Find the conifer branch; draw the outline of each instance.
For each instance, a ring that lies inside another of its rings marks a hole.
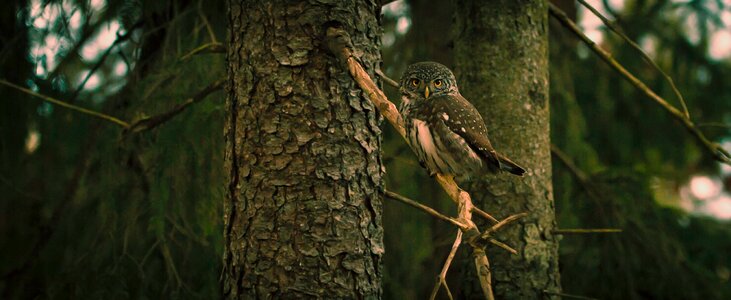
[[[583,234],[604,233],[621,233],[623,229],[611,228],[601,228],[587,229],[577,228],[575,229],[557,229],[551,230],[552,234]]]
[[[682,95],[671,77],[659,67],[655,61],[635,42],[631,39],[613,22],[609,20],[591,5],[584,0],[577,0],[596,16],[613,32],[618,35],[634,49],[642,55],[642,58],[661,74],[670,85],[672,89],[679,101],[683,109],[684,114],[686,118],[690,119],[690,114],[686,103]]]
[[[39,98],[43,100],[57,105],[66,108],[88,115],[108,121],[109,121],[125,129],[130,127],[130,124],[115,117],[78,106],[62,101],[46,95],[41,94],[26,88],[17,85],[7,81],[3,79],[0,79],[0,83],[7,86],[18,90],[35,97]]]
[[[129,132],[136,133],[152,129],[168,121],[181,113],[194,104],[199,102],[212,93],[222,89],[225,81],[224,79],[220,79],[215,81],[204,88],[193,96],[185,100],[184,102],[177,105],[168,111],[156,115],[151,117],[147,117],[136,121],[129,126]]]
[[[548,3],[551,16],[558,20],[562,25],[568,29],[575,35],[612,68],[628,81],[652,100],[662,107],[683,125],[701,145],[709,151],[716,160],[731,165],[731,155],[717,143],[711,142],[686,115],[657,94],[614,59],[611,54],[597,45],[583,33],[579,27],[560,9],[551,3]]]
[[[212,42],[200,46],[192,50],[188,53],[183,56],[178,60],[183,61],[187,60],[193,56],[202,53],[224,53],[226,49],[221,43],[217,42]]]

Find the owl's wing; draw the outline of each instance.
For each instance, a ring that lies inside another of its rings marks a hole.
[[[477,109],[463,97],[458,93],[456,94],[438,96],[429,100],[434,102],[432,117],[444,122],[451,131],[462,137],[473,150],[484,158],[489,163],[495,167],[519,176],[521,176],[525,173],[524,169],[506,157],[495,151],[488,138],[487,129],[483,120]]]

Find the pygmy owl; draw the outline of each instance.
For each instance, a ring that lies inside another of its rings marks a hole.
[[[422,62],[409,65],[401,78],[400,91],[403,98],[399,110],[403,117],[408,142],[417,155],[421,163],[427,167],[432,175],[436,172],[453,176],[459,180],[467,179],[485,173],[492,173],[501,170],[521,176],[525,173],[524,169],[506,157],[496,152],[488,139],[486,126],[477,109],[460,94],[453,73],[444,65],[434,62]]]

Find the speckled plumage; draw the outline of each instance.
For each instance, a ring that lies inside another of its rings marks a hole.
[[[459,179],[468,179],[484,172],[496,172],[500,169],[522,177],[525,170],[504,156],[496,152],[489,141],[485,124],[477,109],[460,94],[453,73],[446,67],[436,62],[421,62],[408,66],[401,78],[402,103],[399,109],[404,119],[407,139],[420,161],[424,165],[433,173],[437,172],[447,175],[452,175]]]

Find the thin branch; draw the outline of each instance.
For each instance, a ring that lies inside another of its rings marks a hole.
[[[456,226],[461,229],[465,229],[470,226],[464,224],[457,220],[453,218],[446,216],[431,208],[418,202],[396,193],[387,190],[383,193],[391,199],[396,200],[414,207],[419,209],[437,218],[450,223]]]
[[[651,99],[662,107],[676,119],[695,137],[698,142],[710,151],[715,159],[731,165],[731,154],[716,143],[710,141],[695,125],[685,114],[670,104],[663,98],[658,95],[648,87],[613,58],[611,54],[598,46],[582,32],[576,24],[566,16],[564,12],[549,2],[549,13],[572,32],[594,52],[611,67],[621,74],[628,81]]]
[[[199,1],[198,3],[198,7],[197,11],[199,15],[199,16],[203,21],[204,23],[212,43],[218,43],[215,34],[211,25],[202,10],[202,5],[203,1]]]
[[[570,294],[559,292],[551,292],[553,291],[544,290],[543,293],[550,295],[554,295],[559,296],[565,298],[575,299],[592,300],[599,300],[595,298],[594,298],[577,295]]]
[[[654,60],[636,43],[632,40],[619,28],[593,7],[584,0],[577,0],[588,9],[596,16],[613,32],[618,35],[624,40],[633,48],[640,53],[645,61],[647,62],[661,74],[670,85],[681,105],[686,118],[690,119],[690,114],[686,103],[681,93],[670,76],[660,68]]]
[[[210,84],[190,98],[186,99],[184,102],[177,105],[169,111],[155,115],[155,116],[144,118],[135,122],[129,126],[130,132],[137,133],[143,131],[152,129],[173,118],[185,110],[190,106],[201,101],[202,100],[212,93],[222,89],[225,81],[224,79],[220,79]]]
[[[720,128],[731,129],[731,124],[727,124],[719,122],[708,122],[704,123],[700,123],[696,125],[699,127],[713,127]]]
[[[396,81],[390,78],[383,73],[380,69],[376,69],[375,72],[384,82],[392,86],[392,87],[399,88],[400,86]]]
[[[588,178],[587,174],[576,165],[567,154],[560,149],[555,144],[551,143],[551,151],[554,155],[557,158],[573,173],[580,183],[584,184],[588,182]]]
[[[557,229],[551,230],[552,234],[583,234],[604,233],[621,233],[623,229],[609,228],[597,228],[595,229]]]
[[[498,223],[499,221],[495,218],[489,214],[485,212],[477,207],[473,207],[472,210],[472,212],[477,214],[477,215],[486,219],[492,222],[493,223]]]
[[[25,93],[39,98],[43,100],[72,110],[114,123],[126,129],[130,127],[130,124],[117,118],[98,112],[77,106],[33,91],[29,89],[19,86],[2,79],[0,79],[0,84],[8,86],[21,91]]]
[[[446,260],[438,277],[437,276],[437,281],[431,293],[430,300],[434,300],[438,292],[442,285],[444,286],[447,293],[449,299],[452,300],[453,297],[449,288],[446,281],[446,274],[452,262],[461,243],[463,233],[461,229],[457,233],[455,240],[452,246],[449,254]]]
[[[200,46],[192,50],[188,53],[184,55],[180,58],[180,61],[184,61],[187,60],[194,55],[196,55],[202,53],[224,53],[226,49],[225,48],[221,43],[216,42],[212,42]]]

